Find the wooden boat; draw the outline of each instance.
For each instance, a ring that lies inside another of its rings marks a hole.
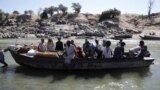
[[[132,38],[132,34],[131,34],[124,32],[119,32],[113,35],[115,36],[111,38],[113,39],[117,39],[124,38],[122,39]]]
[[[52,69],[52,70],[56,69],[60,70],[65,69],[69,69],[73,70],[80,69],[82,70],[87,69],[113,69],[128,68],[132,68],[149,67],[151,65],[154,60],[153,58],[145,58],[142,60],[143,59],[133,58],[127,58],[119,60],[111,59],[91,59],[93,58],[87,59],[86,58],[80,59],[74,59],[72,60],[70,65],[66,65],[64,62],[65,59],[63,58],[57,59],[42,57],[38,57],[28,56],[25,54],[21,54],[10,50],[11,54],[16,62],[21,65],[33,68],[44,69]]]
[[[160,40],[160,36],[152,35],[139,35],[142,39],[147,40]]]

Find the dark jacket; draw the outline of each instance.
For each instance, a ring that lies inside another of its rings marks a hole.
[[[114,51],[114,56],[113,57],[117,59],[122,58],[123,58],[124,52],[124,47],[116,47]]]
[[[63,42],[59,41],[57,43],[56,41],[56,46],[55,50],[61,51],[65,50],[63,48]]]

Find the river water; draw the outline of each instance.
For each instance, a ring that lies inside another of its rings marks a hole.
[[[49,71],[26,68],[20,66],[14,61],[9,52],[3,53],[5,54],[5,58],[6,62],[10,65],[6,68],[0,68],[0,90],[152,90],[160,90],[160,61],[159,57],[160,53],[160,41],[145,41],[146,45],[148,45],[148,47],[151,53],[151,57],[155,58],[154,64],[152,64],[149,68],[135,69],[115,70],[104,70],[84,71]],[[25,44],[29,44],[31,43],[36,44],[41,40],[35,39],[12,39],[8,40],[0,40],[0,48],[4,48],[11,44],[18,43]],[[125,51],[128,51],[128,49],[137,45],[138,45],[139,40],[123,40],[126,44]],[[83,39],[80,39],[75,41],[78,45],[82,45]],[[112,44],[112,48],[115,48],[116,40],[111,40]],[[1,67],[3,65],[1,64],[0,64]],[[54,40],[53,38],[54,42],[57,42]]]

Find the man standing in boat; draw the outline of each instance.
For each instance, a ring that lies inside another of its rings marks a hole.
[[[120,38],[119,41],[116,46],[119,47],[121,47],[121,43],[123,42],[123,39]]]
[[[63,51],[64,50],[63,46],[63,42],[61,42],[61,38],[59,36],[57,43],[56,41],[56,46],[55,50],[59,51]]]
[[[43,37],[41,40],[41,41],[38,46],[38,51],[41,52],[45,52],[47,50],[46,45]]]
[[[144,46],[145,46],[144,41],[140,41],[139,44],[139,46],[134,47],[129,50],[130,57],[138,57],[140,53]]]
[[[70,64],[71,60],[74,59],[75,55],[76,57],[75,53],[76,55],[76,50],[74,45],[72,45],[70,41],[67,41],[67,42],[66,46],[65,51],[67,55],[66,59],[65,60],[65,64]]]
[[[125,57],[124,52],[125,51],[124,48],[125,44],[126,43],[122,42],[120,47],[118,46],[116,47],[114,51],[114,55],[113,58],[117,59],[121,59]]]
[[[1,49],[0,50],[0,63],[4,64],[5,65],[1,67],[7,67],[9,65],[5,62],[4,55]]]

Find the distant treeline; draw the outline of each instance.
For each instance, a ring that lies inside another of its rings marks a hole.
[[[43,9],[41,8],[39,9],[37,14],[40,18],[41,19],[49,19],[47,18],[54,16],[52,15],[56,15],[58,14],[62,16],[63,17],[68,14],[67,9],[68,11],[68,7],[67,7],[62,4],[61,4],[57,6],[51,6]],[[115,8],[114,9],[110,9],[102,12],[99,16],[99,21],[101,21],[112,18],[116,18],[115,17],[120,15],[121,13],[120,11]],[[6,13],[2,10],[0,8],[0,25],[4,24],[3,23],[8,21],[10,15],[15,15],[19,16],[17,15],[23,15],[21,14],[20,13],[20,12],[16,10],[13,11],[12,14]],[[71,7],[73,8],[75,15],[78,15],[81,11],[82,6],[78,3],[72,3],[72,6]],[[24,15],[32,15],[34,12],[35,11],[29,10],[25,10],[24,13]]]

